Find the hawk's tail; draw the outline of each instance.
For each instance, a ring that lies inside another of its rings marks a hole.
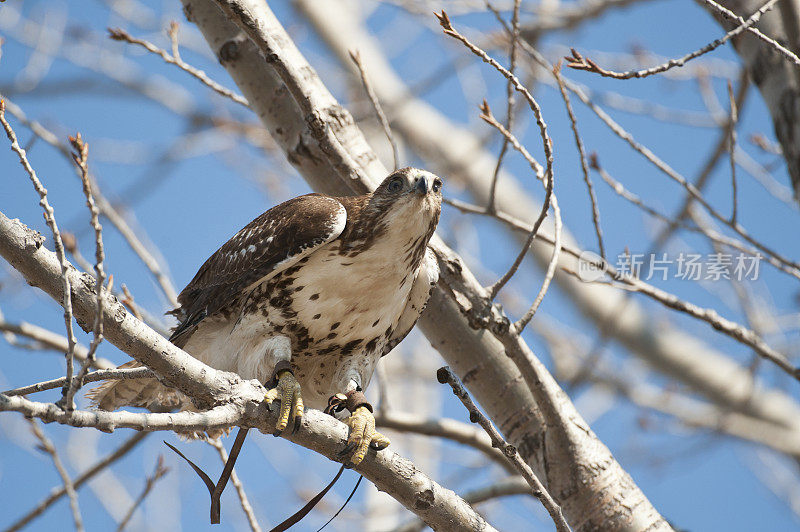
[[[139,378],[134,379],[110,380],[87,392],[86,396],[91,400],[94,407],[102,410],[111,411],[124,406],[144,408],[154,412],[168,412],[176,410],[195,410],[194,404],[184,394],[177,390],[160,383],[156,378]],[[229,433],[230,429],[216,429],[203,432],[196,431],[178,432],[180,436],[189,439],[214,439]],[[143,367],[141,363],[134,360],[119,366],[120,369]]]
[[[173,410],[180,407],[189,402],[185,396],[178,391],[161,384],[156,378],[145,378],[114,380],[110,380],[89,391],[86,395],[92,402],[93,406],[102,410],[112,411],[123,406],[141,407],[156,412],[163,412]],[[120,366],[119,369],[142,367],[142,364],[136,361],[131,361]]]

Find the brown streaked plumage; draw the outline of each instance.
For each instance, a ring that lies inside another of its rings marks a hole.
[[[377,360],[397,345],[411,330],[425,306],[439,272],[434,257],[427,247],[439,218],[441,199],[439,178],[422,170],[407,167],[389,175],[373,193],[361,196],[336,198],[315,194],[298,197],[270,209],[242,229],[207,260],[179,296],[180,307],[172,313],[180,320],[170,339],[193,356],[215,368],[239,373],[243,377],[268,381],[278,360],[289,360],[306,404],[322,410],[331,394],[367,387]],[[111,410],[126,405],[152,408],[157,405],[191,407],[181,395],[152,379],[109,382],[90,392],[98,407]]]

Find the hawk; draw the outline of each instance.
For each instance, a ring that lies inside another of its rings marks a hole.
[[[275,429],[282,431],[303,414],[304,405],[323,410],[335,396],[350,410],[348,447],[353,465],[361,462],[370,444],[375,448],[386,448],[390,440],[376,431],[372,408],[363,396],[378,360],[392,350],[411,330],[427,303],[438,276],[437,261],[427,245],[436,228],[441,208],[441,178],[421,169],[403,168],[389,175],[372,193],[345,198],[310,193],[279,204],[260,215],[219,248],[203,265],[178,297],[179,307],[172,312],[180,321],[169,340],[196,358],[216,369],[235,372],[244,378],[272,384],[264,400],[280,400],[280,415]],[[189,399],[153,378],[107,382],[90,393],[97,407],[108,411],[123,406],[154,408],[192,408]],[[125,367],[139,365],[134,360]]]

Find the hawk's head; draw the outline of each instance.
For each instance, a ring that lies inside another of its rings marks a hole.
[[[381,212],[383,218],[391,223],[400,221],[404,219],[413,225],[419,224],[426,226],[431,222],[435,225],[438,219],[441,208],[442,194],[442,180],[437,176],[427,171],[411,167],[407,167],[398,170],[387,176],[373,193],[370,202],[370,208]]]

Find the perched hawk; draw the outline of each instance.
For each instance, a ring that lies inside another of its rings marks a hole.
[[[238,373],[241,377],[273,384],[265,399],[280,400],[279,432],[303,413],[303,404],[322,410],[336,393],[349,409],[350,445],[354,465],[362,460],[370,443],[379,449],[388,445],[388,439],[375,431],[371,408],[361,393],[368,385],[378,359],[393,349],[412,329],[425,306],[439,274],[435,259],[427,246],[440,216],[442,181],[434,174],[415,168],[403,168],[388,176],[373,193],[351,197],[331,197],[319,194],[300,196],[274,207],[248,224],[209,258],[178,297],[180,307],[173,312],[180,321],[169,340],[193,356],[214,368]],[[100,409],[112,410],[121,406],[191,408],[188,398],[153,379],[111,381],[92,391],[92,398]]]

